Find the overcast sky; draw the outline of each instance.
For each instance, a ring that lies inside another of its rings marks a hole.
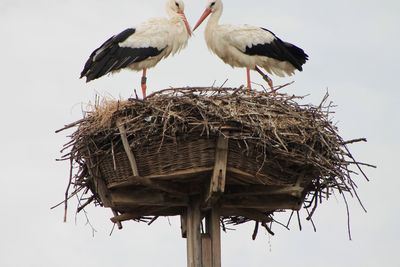
[[[180,224],[176,218],[161,218],[150,227],[132,222],[124,224],[124,229],[109,235],[112,228],[110,211],[99,208],[87,208],[88,215],[97,232],[93,235],[83,215],[78,216],[76,222],[72,206],[66,224],[62,222],[63,209],[50,210],[51,206],[62,200],[68,177],[68,164],[55,161],[63,144],[69,140],[65,137],[72,131],[55,134],[55,130],[82,117],[82,110],[97,94],[119,98],[128,98],[140,85],[140,74],[126,71],[85,84],[78,76],[89,54],[110,36],[152,17],[164,16],[164,1],[158,0],[137,1],[73,0],[58,1],[42,0],[0,0],[0,64],[1,106],[0,157],[1,175],[0,266],[8,267],[77,266],[150,266],[173,267],[186,266],[186,241],[180,238]],[[226,0],[222,22],[239,24],[244,23],[266,27],[285,40],[304,48],[310,57],[302,72],[291,78],[280,79],[273,77],[275,84],[296,80],[287,92],[307,96],[306,102],[317,104],[329,89],[330,99],[338,105],[334,118],[344,139],[366,137],[369,143],[352,145],[351,149],[358,160],[378,165],[378,170],[366,169],[372,181],[368,183],[360,177],[354,177],[359,186],[359,193],[369,213],[362,212],[355,199],[351,201],[351,221],[353,241],[347,241],[346,211],[340,197],[332,199],[320,207],[314,217],[318,231],[314,233],[311,225],[304,221],[302,233],[293,223],[291,232],[276,226],[274,238],[261,231],[256,241],[251,240],[253,224],[240,227],[235,231],[222,235],[223,266],[295,266],[300,267],[327,266],[400,266],[398,254],[400,243],[398,192],[400,187],[399,166],[399,122],[400,90],[398,81],[400,56],[399,1],[344,0],[328,1],[307,0],[301,1],[242,1]],[[148,73],[148,91],[161,89],[171,86],[204,86],[223,83],[228,78],[227,86],[237,87],[245,83],[245,70],[232,69],[210,53],[205,46],[202,25],[190,41],[188,48],[175,57],[166,59]],[[206,1],[186,0],[186,15],[192,26],[202,14]],[[254,82],[263,82],[253,73]]]

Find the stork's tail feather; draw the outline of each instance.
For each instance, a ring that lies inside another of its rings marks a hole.
[[[304,52],[304,50],[290,43],[286,42],[284,42],[285,47],[291,55],[292,55],[295,62],[294,66],[300,71],[302,71],[302,65],[305,64],[308,59],[308,55]]]
[[[84,68],[80,74],[80,78],[86,77],[86,82],[88,82],[94,79],[95,78],[91,77],[88,75],[92,64],[93,62],[90,60],[88,60],[85,65]]]
[[[125,56],[121,62],[114,62],[119,59],[113,58],[115,53],[120,53],[120,51],[117,51],[119,47],[117,43],[122,42],[130,36],[135,33],[136,29],[132,28],[128,28],[120,33],[111,37],[103,43],[100,47],[93,51],[89,58],[85,64],[84,68],[81,73],[80,78],[87,77],[86,82],[96,79],[117,68],[126,67],[129,63]]]

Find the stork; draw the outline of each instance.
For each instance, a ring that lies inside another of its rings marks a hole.
[[[259,68],[262,68],[269,73],[282,77],[286,75],[291,76],[296,69],[302,72],[302,66],[309,57],[302,49],[290,43],[283,41],[272,32],[266,29],[249,25],[233,26],[235,25],[220,25],[219,21],[223,11],[223,4],[221,0],[209,0],[206,9],[193,29],[193,31],[211,14],[205,30],[205,38],[208,48],[225,62],[233,67],[242,67],[246,68],[247,74],[247,86],[250,91],[251,87],[250,70],[258,71],[273,91],[273,81]]]
[[[146,84],[147,78],[146,74],[147,69],[153,67],[162,59],[175,54],[185,47],[191,34],[191,30],[184,13],[184,4],[182,0],[167,0],[166,9],[169,18],[157,18],[151,19],[134,28],[129,28],[116,35],[113,36],[103,43],[100,47],[93,51],[86,63],[81,73],[81,78],[86,76],[86,82],[99,78],[109,73],[117,72],[122,69],[126,68],[137,71],[142,71],[141,87],[143,96],[145,99],[147,86]]]

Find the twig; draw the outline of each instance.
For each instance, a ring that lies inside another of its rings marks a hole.
[[[257,220],[255,223],[254,232],[253,230],[252,240],[255,240],[257,236],[259,226],[259,222]]]
[[[81,119],[77,121],[70,124],[66,125],[62,128],[58,130],[55,131],[55,133],[58,133],[65,130],[76,126],[86,120],[84,117],[83,119]]]
[[[273,236],[274,235],[276,234],[270,229],[270,228],[267,224],[266,222],[262,222],[261,225],[266,229],[269,234]]]
[[[94,201],[95,197],[93,194],[86,202],[78,207],[77,212],[78,213],[81,211],[92,202]]]
[[[73,172],[73,160],[71,157],[70,161],[70,165],[69,180],[65,194],[64,209],[64,217],[63,221],[66,222],[67,220],[68,201],[69,197],[69,190],[72,182]]]
[[[342,195],[345,203],[347,216],[347,222],[348,234],[349,240],[352,240],[351,231],[350,217],[350,213],[348,203],[346,198],[343,192]]]
[[[349,141],[342,142],[342,145],[352,144],[354,143],[363,142],[367,142],[367,139],[365,138],[358,138],[360,139],[347,140]]]
[[[299,211],[296,211],[298,222],[300,232],[301,231],[302,231],[301,219],[300,218]]]

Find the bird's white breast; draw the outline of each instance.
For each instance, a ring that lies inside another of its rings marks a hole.
[[[159,18],[148,20],[137,27],[135,33],[119,44],[120,47],[141,48],[146,48],[151,47],[156,48],[161,51],[163,50],[161,54],[155,57],[149,58],[146,60],[130,66],[133,69],[149,68],[154,66],[163,58],[176,53],[186,46],[189,38],[184,22],[182,21],[180,17],[174,17],[170,19]]]
[[[160,50],[164,49],[168,50],[165,56],[167,56],[171,53],[175,53],[186,46],[189,38],[184,24],[181,20],[177,18],[167,19],[161,18],[159,19],[153,19],[146,22],[140,25],[136,28],[136,32],[126,40],[120,44],[121,47],[142,48],[150,47],[154,47]]]

